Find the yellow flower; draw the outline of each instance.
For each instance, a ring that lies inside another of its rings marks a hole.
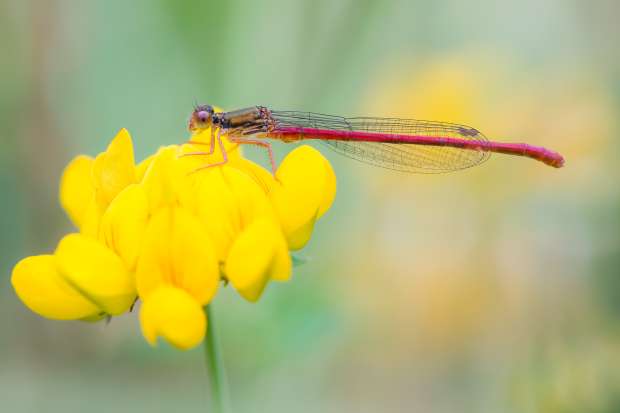
[[[65,169],[60,184],[60,203],[81,233],[95,237],[99,235],[99,227],[102,216],[110,204],[121,191],[131,184],[137,182],[137,172],[134,163],[133,145],[127,129],[121,129],[111,142],[106,151],[100,154],[94,159],[87,156],[81,155],[73,159]]]
[[[106,151],[93,158],[78,155],[67,167],[61,180],[60,195],[61,204],[80,232],[63,238],[54,254],[26,258],[16,265],[11,279],[17,294],[30,309],[47,318],[93,320],[106,315],[117,315],[129,309],[137,294],[141,300],[140,320],[144,337],[153,346],[160,337],[182,350],[198,345],[205,335],[207,320],[202,308],[214,298],[221,280],[230,284],[247,301],[257,301],[270,281],[285,281],[291,278],[292,266],[289,251],[302,248],[310,238],[315,222],[331,207],[336,191],[335,176],[327,160],[312,147],[302,146],[287,155],[274,177],[263,168],[242,157],[239,148],[224,138],[229,162],[221,166],[196,171],[204,165],[221,161],[223,157],[219,151],[207,156],[189,156],[191,152],[204,152],[211,130],[203,130],[193,136],[190,144],[163,147],[136,166],[134,162],[131,138],[124,128],[112,141]]]
[[[141,250],[142,241],[150,216],[147,194],[143,187],[137,184],[131,184],[121,191],[110,204],[101,217],[98,239],[122,258],[129,269],[134,270],[138,256]]]
[[[122,314],[130,308],[136,298],[133,278],[121,259],[105,246],[93,239],[80,234],[69,234],[62,239],[53,255],[43,255],[28,257],[22,260],[15,266],[12,276],[12,284],[18,296],[31,310],[45,317],[56,319],[87,319],[107,314],[112,315]]]
[[[158,335],[164,337],[172,344],[180,348],[190,348],[200,343],[206,330],[206,319],[203,314],[201,307],[209,302],[216,293],[219,281],[219,267],[211,241],[206,232],[195,217],[183,207],[162,207],[152,218],[146,232],[142,253],[139,259],[136,272],[136,280],[139,294],[143,302],[140,315],[143,333],[148,342],[154,346]]]
[[[287,281],[291,275],[290,249],[298,249],[309,239],[314,223],[330,206],[335,194],[335,177],[327,161],[315,150],[307,146],[301,147],[289,154],[278,171],[277,180],[265,170],[238,155],[223,166],[191,173],[204,164],[204,159],[180,156],[201,150],[194,145],[162,147],[150,162],[141,184],[146,191],[152,216],[147,229],[136,272],[138,294],[144,301],[140,316],[144,336],[153,345],[159,335],[179,348],[190,348],[202,341],[208,320],[198,310],[212,299],[221,277],[229,282],[242,297],[250,301],[257,301],[270,280]],[[220,154],[213,154],[215,163]],[[297,237],[289,239],[289,233]]]
[[[136,296],[132,270],[137,254],[138,245],[134,241],[140,234],[140,226],[144,226],[144,212],[140,210],[141,194],[135,184],[136,175],[133,157],[133,147],[129,133],[123,128],[111,142],[106,151],[93,158],[81,155],[73,159],[66,168],[60,183],[60,203],[81,233],[68,235],[61,240],[54,254],[28,257],[19,262],[13,270],[12,283],[18,295],[30,309],[45,317],[56,319],[79,319],[92,320],[107,315],[118,315],[128,310],[135,300]]]
[[[155,345],[158,336],[162,336],[173,345],[180,349],[190,349],[202,341],[206,331],[206,317],[200,305],[194,300],[192,296],[182,289],[168,286],[162,286],[153,292],[143,304],[140,313],[140,318],[144,336],[150,345]]]
[[[290,249],[295,250],[303,248],[310,238],[315,222],[331,207],[336,193],[336,180],[335,175],[328,161],[316,150],[309,146],[300,146],[287,156],[278,169],[276,175],[279,184],[273,183],[269,197],[276,211],[289,244]]]

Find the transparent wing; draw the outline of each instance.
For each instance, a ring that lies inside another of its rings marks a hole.
[[[300,138],[314,139],[309,131],[305,137],[303,129],[345,132],[346,139],[326,139],[322,142],[331,149],[348,157],[373,165],[399,171],[421,173],[439,173],[460,170],[477,165],[488,159],[490,152],[483,149],[488,141],[477,129],[465,125],[443,122],[426,121],[409,119],[361,117],[350,118],[306,112],[286,111],[288,112],[273,111],[272,115],[277,123],[275,129],[300,128]],[[404,135],[409,136],[420,136],[432,138],[454,138],[469,141],[480,142],[476,150],[441,145],[438,139],[438,145],[379,142],[371,142],[356,138],[355,132],[366,132],[385,137],[386,142],[390,140],[390,136]]]
[[[398,171],[418,173],[441,173],[455,171],[475,166],[485,161],[489,156],[489,152],[446,147],[409,145],[405,144],[396,144],[373,142],[360,142],[329,140],[320,141],[334,151],[350,158],[372,165]]]

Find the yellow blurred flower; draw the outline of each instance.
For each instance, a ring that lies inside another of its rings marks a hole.
[[[362,288],[356,293],[370,314],[395,313],[389,325],[381,317],[374,328],[392,329],[405,323],[416,323],[405,334],[411,334],[411,339],[398,341],[399,351],[410,351],[411,340],[415,341],[422,359],[432,354],[443,358],[447,351],[460,351],[480,344],[480,339],[502,341],[505,326],[520,323],[531,325],[534,303],[547,300],[535,295],[549,279],[577,277],[583,270],[572,264],[548,266],[549,255],[558,263],[574,263],[587,256],[589,231],[576,221],[571,223],[557,218],[559,210],[567,214],[607,202],[614,182],[608,170],[610,138],[614,136],[613,108],[599,78],[577,68],[542,66],[532,70],[521,70],[530,63],[504,59],[501,53],[486,54],[468,50],[427,59],[424,63],[400,61],[388,66],[397,68],[386,76],[386,83],[368,91],[364,112],[381,115],[462,123],[479,128],[491,139],[523,141],[560,150],[571,166],[557,172],[521,158],[495,155],[485,165],[455,174],[433,177],[397,174],[367,169],[370,175],[364,181],[376,199],[373,205],[374,218],[365,228],[366,236],[348,250],[362,256],[370,250],[378,266],[365,259],[347,267],[363,278],[374,279],[378,270],[389,274],[398,281],[381,286],[391,299],[384,302],[371,300]],[[568,237],[576,242],[572,249],[553,247]],[[575,261],[574,251],[583,251],[584,256]],[[348,291],[357,286],[346,285]]]
[[[106,151],[93,158],[81,155],[72,160],[65,170],[60,185],[60,203],[81,233],[64,237],[54,254],[28,257],[18,263],[13,271],[12,282],[19,297],[31,310],[47,318],[96,320],[104,316],[121,314],[129,309],[138,295],[141,300],[140,320],[145,340],[154,345],[160,336],[176,347],[186,349],[198,345],[205,335],[207,320],[202,308],[214,298],[221,280],[231,284],[245,300],[257,301],[269,281],[285,281],[291,278],[292,265],[289,250],[301,249],[309,240],[315,223],[330,207],[335,196],[336,180],[331,166],[319,152],[308,146],[300,146],[285,158],[275,176],[243,157],[237,147],[226,140],[230,161],[223,166],[196,171],[198,167],[221,160],[221,153],[200,157],[183,155],[198,151],[196,144],[174,145],[162,148],[136,166],[134,162],[133,147],[129,133],[123,128],[112,141]],[[211,132],[207,130],[192,136],[192,142],[205,142]]]

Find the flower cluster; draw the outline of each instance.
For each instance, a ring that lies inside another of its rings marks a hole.
[[[129,134],[124,128],[113,139],[106,151],[96,157],[78,156],[65,169],[60,185],[60,202],[79,231],[62,238],[53,254],[33,256],[21,260],[13,270],[12,283],[19,298],[34,312],[51,319],[95,321],[127,312],[140,299],[140,321],[144,337],[153,346],[160,336],[179,349],[188,349],[200,343],[205,335],[207,320],[202,308],[213,299],[222,281],[231,284],[245,300],[257,301],[269,281],[286,281],[291,277],[292,265],[289,251],[301,249],[310,238],[314,224],[331,206],[336,192],[336,179],[330,164],[319,152],[308,146],[300,146],[287,155],[274,176],[263,168],[242,157],[236,145],[225,140],[229,160],[226,164],[192,173],[207,163],[216,163],[222,159],[221,153],[204,156],[182,156],[205,148],[196,144],[174,145],[160,148],[156,153],[138,164],[134,164],[133,145]],[[207,129],[192,136],[192,142],[207,142],[211,132]]]

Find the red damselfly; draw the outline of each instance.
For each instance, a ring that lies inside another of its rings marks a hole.
[[[268,150],[272,169],[275,174],[275,165],[271,144],[265,139],[273,139],[285,142],[294,142],[302,140],[320,140],[338,153],[377,166],[400,171],[422,173],[439,173],[460,170],[480,164],[488,159],[492,152],[528,157],[557,168],[564,166],[564,158],[558,153],[548,149],[523,143],[507,143],[490,141],[478,130],[469,126],[451,123],[408,119],[366,117],[345,117],[306,112],[272,110],[263,106],[255,106],[238,110],[216,113],[211,105],[198,105],[194,110],[189,121],[189,130],[195,132],[211,128],[209,152],[195,152],[190,155],[212,154],[218,146],[222,153],[223,161],[203,166],[206,168],[226,163],[228,159],[222,139],[223,134],[232,142],[262,146]]]

